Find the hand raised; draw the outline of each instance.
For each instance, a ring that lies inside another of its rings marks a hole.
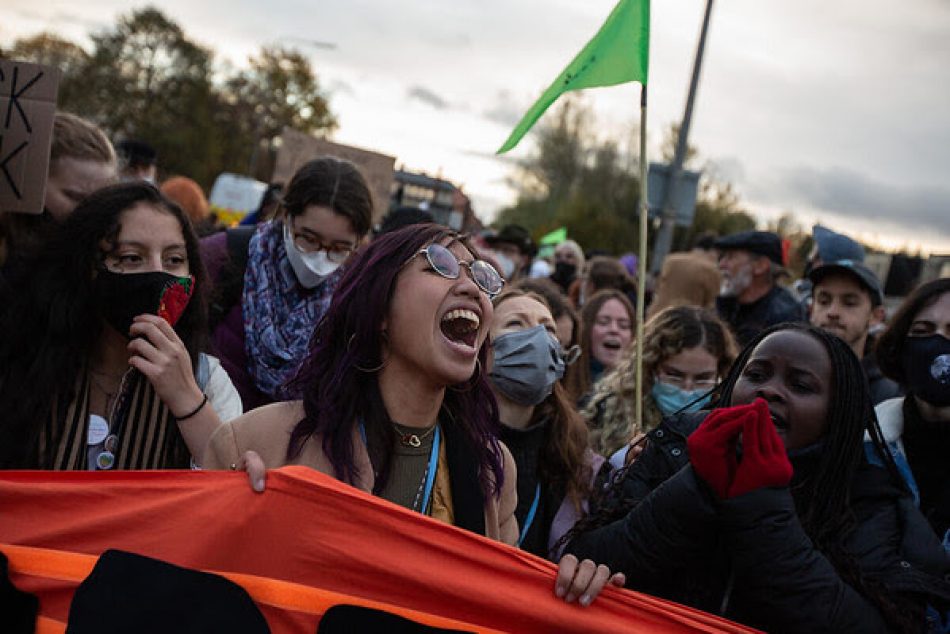
[[[788,486],[793,474],[793,469],[788,459],[786,449],[783,442],[777,433],[766,402],[762,399],[757,399],[752,403],[756,416],[745,418],[742,432],[743,442],[743,454],[726,497],[736,497],[760,488]]]
[[[687,440],[690,461],[695,471],[713,490],[721,498],[727,497],[729,487],[734,479],[737,467],[736,447],[746,419],[756,415],[750,404],[732,407],[717,409],[710,413],[696,431],[691,434]]]

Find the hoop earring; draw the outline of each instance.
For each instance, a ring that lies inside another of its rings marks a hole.
[[[386,367],[388,363],[388,357],[378,366],[374,368],[366,368],[362,367],[355,362],[353,363],[353,367],[359,371],[368,374],[376,373]],[[352,354],[351,349],[352,344],[355,338],[355,334],[354,332],[348,340],[346,348],[348,352]],[[381,337],[386,338],[385,332],[383,332]]]
[[[467,393],[472,390],[481,378],[481,368],[480,359],[476,357],[476,368],[474,374],[466,382],[463,387],[449,386],[448,389],[458,393]]]

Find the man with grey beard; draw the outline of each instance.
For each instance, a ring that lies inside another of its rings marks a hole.
[[[720,317],[730,325],[740,344],[744,345],[762,330],[775,324],[791,321],[805,321],[806,317],[803,309],[789,291],[777,284],[776,279],[784,271],[782,246],[779,236],[771,232],[747,231],[720,238],[715,244],[720,253],[719,264],[722,280],[717,305]]]

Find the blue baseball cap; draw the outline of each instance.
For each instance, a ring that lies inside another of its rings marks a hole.
[[[859,282],[869,293],[873,307],[883,304],[884,295],[880,282],[874,273],[862,263],[847,259],[843,259],[834,262],[824,263],[820,266],[813,269],[808,276],[816,289],[821,281],[830,273],[841,272],[849,274]]]

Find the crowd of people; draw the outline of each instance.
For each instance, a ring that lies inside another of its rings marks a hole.
[[[270,187],[246,225],[217,227],[200,186],[181,175],[156,184],[156,155],[141,141],[112,145],[100,129],[76,116],[56,115],[43,215],[0,214],[0,468],[57,470],[214,469],[245,471],[251,488],[267,496],[267,469],[305,465],[397,505],[559,563],[555,595],[587,606],[610,583],[681,602],[767,631],[948,631],[950,599],[950,322],[950,278],[923,283],[888,316],[881,282],[866,264],[862,245],[819,225],[804,278],[790,285],[780,236],[760,230],[700,239],[692,251],[669,255],[655,282],[636,278],[636,255],[613,258],[566,239],[541,259],[528,231],[516,225],[470,237],[431,222],[424,210],[396,209],[377,225],[368,183],[355,165],[329,156],[304,163],[286,186]],[[637,286],[649,285],[641,357],[636,354]]]

